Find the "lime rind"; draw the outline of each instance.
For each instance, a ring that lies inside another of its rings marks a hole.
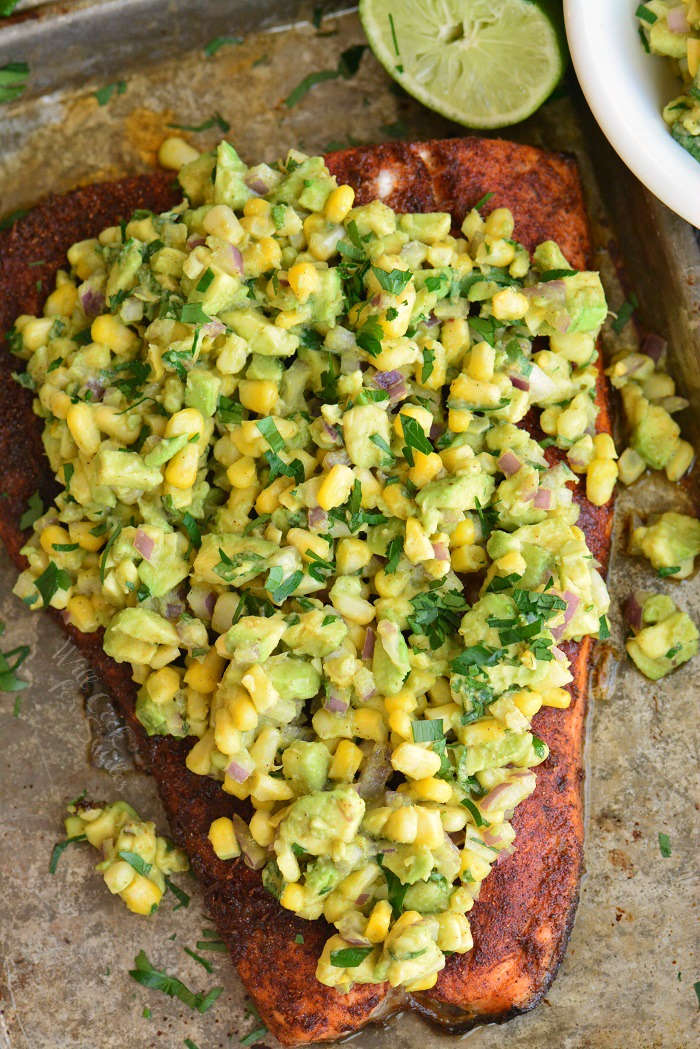
[[[360,17],[372,49],[384,68],[405,90],[427,106],[451,120],[473,128],[487,129],[516,124],[532,114],[547,98],[560,79],[565,66],[560,29],[544,8],[527,0],[360,0]]]

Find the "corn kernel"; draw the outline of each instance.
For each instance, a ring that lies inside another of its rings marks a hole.
[[[293,487],[294,482],[285,477],[279,477],[259,493],[255,501],[255,508],[258,514],[271,514],[278,506],[280,501],[280,497],[288,488]]]
[[[97,630],[99,623],[92,601],[87,595],[75,595],[67,601],[66,609],[70,623],[83,633],[91,633]]]
[[[278,389],[275,382],[268,380],[240,380],[238,387],[239,396],[242,406],[262,416],[270,415],[275,408],[278,398]]]
[[[286,909],[297,912],[303,909],[305,901],[305,891],[303,887],[296,882],[286,885],[280,897],[280,904]]]
[[[237,691],[234,698],[228,702],[228,711],[220,710],[217,715],[217,732],[219,727],[219,719],[228,712],[233,726],[239,732],[253,731],[258,725],[258,712],[251,698],[241,691]]]
[[[215,691],[225,666],[225,661],[212,647],[202,661],[193,661],[188,668],[184,676],[184,682],[199,692],[207,694]]]
[[[495,355],[495,349],[486,342],[482,342],[475,345],[472,349],[469,358],[467,369],[469,376],[474,379],[489,382],[492,378],[494,373]]]
[[[434,552],[432,543],[419,522],[416,518],[409,517],[406,523],[404,545],[404,551],[408,559],[414,564],[434,558]]]
[[[296,262],[288,271],[287,279],[294,294],[300,303],[305,303],[311,295],[316,294],[320,289],[320,278],[316,266],[310,262]]]
[[[352,468],[342,464],[335,464],[325,475],[318,492],[317,499],[318,504],[322,509],[327,511],[346,502],[350,494],[354,479]]]
[[[360,571],[365,568],[371,559],[372,554],[366,542],[355,538],[343,538],[338,542],[336,550],[336,562],[339,575],[350,575]]]
[[[42,532],[40,538],[40,544],[44,551],[51,557],[55,556],[54,544],[59,545],[65,545],[70,544],[70,535],[66,529],[58,525],[48,525]]]
[[[258,712],[263,713],[278,702],[280,697],[263,667],[254,663],[242,677],[242,684],[248,691]]]
[[[164,477],[166,482],[176,488],[183,490],[192,488],[196,480],[199,456],[198,446],[194,444],[188,444],[178,452],[168,463],[165,470]]]
[[[354,189],[348,185],[341,185],[332,191],[326,201],[324,212],[326,219],[330,222],[336,224],[343,222],[354,203],[355,193]]]
[[[163,894],[161,889],[150,879],[137,873],[130,884],[119,894],[129,910],[135,913],[145,915],[150,915],[154,908],[158,906]]]
[[[414,466],[409,469],[408,474],[409,479],[416,487],[421,488],[437,477],[437,476],[443,468],[443,462],[439,454],[434,452],[427,454],[417,450],[413,450]]]
[[[155,704],[163,704],[172,700],[182,685],[179,670],[166,666],[150,674],[146,683],[146,689],[149,697]]]
[[[452,549],[451,556],[451,561],[452,569],[458,573],[469,573],[478,571],[485,567],[487,562],[486,552],[483,547],[476,545],[466,545]]]
[[[526,572],[527,563],[521,553],[516,550],[511,550],[496,560],[495,565],[498,571],[505,575],[513,574],[522,575]]]
[[[184,165],[192,162],[198,158],[200,154],[182,138],[174,136],[169,136],[162,142],[158,150],[158,160],[161,166],[170,170],[179,171]]]
[[[91,336],[94,342],[108,347],[118,354],[124,354],[135,347],[137,339],[135,334],[115,316],[108,314],[96,317],[93,321],[91,327]]]
[[[221,817],[214,820],[211,824],[207,836],[217,857],[222,860],[228,860],[239,856],[241,852],[233,824],[231,819],[227,817]]]
[[[254,459],[249,456],[242,456],[230,465],[226,472],[229,482],[235,489],[245,489],[253,486],[256,480],[256,468]]]
[[[495,293],[492,299],[492,309],[493,315],[497,320],[510,321],[521,319],[526,315],[529,305],[527,297],[521,292],[513,288],[505,288]]]
[[[665,467],[665,472],[668,479],[673,482],[679,481],[686,473],[690,468],[695,456],[695,451],[692,444],[684,440],[679,440],[670,458]]]
[[[543,697],[539,692],[528,690],[523,690],[512,694],[513,701],[517,707],[525,717],[532,718],[539,710],[543,704]]]
[[[416,840],[417,844],[422,845],[430,849],[441,847],[444,843],[444,830],[439,810],[428,808],[420,805],[417,809],[418,823],[418,830]]]
[[[411,786],[411,795],[419,800],[446,804],[451,800],[452,794],[452,787],[444,780],[438,779],[434,777],[427,777],[427,778],[415,781]]]
[[[421,780],[435,775],[441,767],[441,759],[434,751],[426,749],[419,745],[406,742],[399,745],[394,751],[391,758],[392,765],[395,770],[414,780]]]
[[[364,708],[353,711],[352,717],[353,733],[362,739],[370,739],[382,744],[387,738],[387,729],[382,715],[379,711],[369,708]]]
[[[383,833],[389,839],[400,843],[409,844],[415,841],[418,829],[418,818],[416,809],[411,806],[404,806],[392,812],[385,825]]]
[[[98,451],[101,441],[101,433],[96,423],[94,413],[90,405],[85,403],[79,403],[70,405],[66,417],[66,422],[72,436],[81,452],[87,457],[91,457]]]
[[[612,495],[618,474],[618,465],[613,459],[599,459],[595,458],[589,465],[586,476],[586,495],[590,502],[597,506],[601,506],[608,502]]]
[[[617,459],[617,453],[613,439],[611,435],[607,433],[600,433],[593,436],[594,457],[600,459]]]
[[[370,943],[382,943],[386,937],[391,923],[392,911],[390,903],[386,900],[379,900],[374,906],[368,920],[365,930],[365,936]]]
[[[567,709],[571,703],[571,695],[565,688],[554,688],[543,691],[542,695],[542,705],[559,709]]]
[[[343,739],[338,744],[329,769],[329,778],[338,781],[351,782],[358,770],[363,758],[363,753],[351,740]]]

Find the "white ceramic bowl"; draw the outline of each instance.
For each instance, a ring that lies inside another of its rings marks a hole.
[[[641,45],[634,13],[639,0],[564,0],[566,31],[575,69],[583,91],[597,121],[616,152],[645,186],[670,208],[695,226],[700,228],[700,164],[673,139],[661,115],[663,105],[680,92],[679,83],[669,62],[661,57],[647,54]]]

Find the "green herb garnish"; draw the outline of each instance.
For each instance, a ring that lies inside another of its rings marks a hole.
[[[135,969],[129,971],[129,975],[137,982],[146,987],[158,990],[171,997],[175,997],[194,1010],[203,1013],[207,1011],[223,991],[223,987],[215,987],[205,995],[193,992],[188,988],[177,978],[154,968],[151,964],[143,950],[140,950],[135,960]]]
[[[100,88],[94,92],[94,96],[97,100],[100,107],[105,106],[110,100],[114,94],[120,95],[124,93],[126,89],[126,82],[120,79],[119,81],[110,83]]]
[[[48,869],[50,874],[55,874],[60,857],[67,846],[87,840],[85,834],[80,834],[56,843],[53,848]]]

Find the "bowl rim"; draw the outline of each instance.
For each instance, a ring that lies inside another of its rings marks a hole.
[[[565,27],[574,67],[581,87],[596,120],[616,152],[639,180],[661,201],[677,214],[696,227],[700,228],[700,164],[676,143],[669,133],[659,111],[658,122],[652,123],[645,112],[632,77],[615,73],[622,67],[612,57],[624,55],[624,46],[617,47],[600,29],[595,12],[596,8],[603,13],[609,2],[596,3],[589,0],[564,0]],[[634,20],[634,7],[630,4],[629,18]],[[630,113],[639,117],[640,123],[630,117]],[[624,0],[615,0],[616,4],[624,4]]]

